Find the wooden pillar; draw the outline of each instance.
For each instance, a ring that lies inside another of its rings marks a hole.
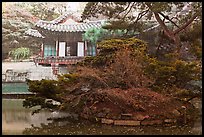
[[[87,47],[88,49],[87,45],[87,41],[84,41],[84,56],[87,56]]]
[[[42,42],[41,47],[41,56],[44,57],[44,46]]]
[[[56,40],[56,56],[59,56],[59,47],[58,40]]]

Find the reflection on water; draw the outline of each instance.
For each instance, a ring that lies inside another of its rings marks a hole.
[[[46,124],[50,122],[46,120],[47,118],[52,116],[51,113],[52,112],[45,111],[42,113],[31,115],[31,113],[32,109],[27,109],[22,106],[22,103],[23,99],[3,99],[2,104],[2,126],[3,134],[22,134],[22,131],[26,128],[31,127],[31,125],[37,126],[41,126],[40,125],[41,122]]]
[[[154,127],[134,127],[116,126],[96,124],[91,123],[87,121],[80,122],[74,121],[76,122],[67,121],[55,122],[51,123],[51,121],[45,120],[49,117],[53,117],[53,113],[46,111],[36,114],[32,116],[31,113],[31,109],[27,109],[23,108],[22,103],[23,99],[3,99],[2,103],[2,126],[3,134],[34,134],[41,135],[45,134],[56,135],[77,135],[81,134],[85,135],[94,134],[101,135],[99,134],[106,135],[116,135],[120,134],[131,135],[191,135],[193,134],[198,135],[202,134],[201,118],[191,126],[171,127],[164,127],[160,126]],[[65,116],[65,114],[61,114],[57,116]]]

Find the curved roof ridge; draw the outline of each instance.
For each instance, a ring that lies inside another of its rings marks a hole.
[[[81,23],[77,21],[79,21],[80,20],[76,18],[78,17],[75,17],[73,12],[67,12],[63,14],[57,18],[51,21],[40,20],[34,25],[37,25],[38,27],[38,25],[46,23],[47,24],[57,24],[58,25],[59,24],[65,19],[70,16],[72,19],[78,23]]]
[[[74,19],[72,20],[79,21],[79,19],[76,19],[78,18],[74,16],[74,12],[67,12],[61,15],[57,18],[49,22],[51,23],[58,24],[65,19],[70,16]]]
[[[97,23],[101,23],[102,24],[106,22],[105,20],[89,21],[87,22],[79,22],[76,24],[56,24],[52,22],[48,21],[40,20],[34,25],[38,26],[45,25],[68,25],[68,26],[72,25],[70,26],[75,25],[89,24],[92,24],[95,23],[93,24]]]
[[[74,32],[84,32],[88,29],[95,27],[98,28],[102,26],[104,24],[101,22],[88,22],[90,23],[85,23],[69,24],[59,24],[43,23],[45,24],[41,23],[37,24],[36,26],[43,29],[47,30],[56,31]]]
[[[25,34],[32,36],[41,38],[45,38],[46,37],[42,36],[41,32],[40,34],[38,30],[32,29],[27,29],[29,30],[25,31]]]

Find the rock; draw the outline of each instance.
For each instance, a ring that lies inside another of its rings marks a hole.
[[[89,85],[81,87],[81,91],[86,92],[90,91]]]
[[[168,127],[173,125],[170,123],[166,123],[163,125]]]
[[[54,105],[59,105],[57,106],[61,105],[61,103],[52,99],[47,99],[46,98],[45,103],[48,103]]]
[[[178,117],[179,116],[182,114],[176,109],[175,109],[172,111],[172,115],[173,114]]]
[[[133,120],[137,120],[141,121],[145,119],[147,117],[140,114],[137,115],[135,115],[131,118],[133,118]]]
[[[176,123],[176,119],[165,119],[164,122],[167,123]]]
[[[141,122],[141,125],[159,125],[163,123],[163,121],[158,119],[159,120],[145,120]]]
[[[129,120],[132,119],[132,114],[121,114],[121,119],[125,120]]]
[[[202,110],[202,103],[201,99],[197,98],[195,98],[191,100],[190,103],[196,108]]]
[[[99,118],[105,117],[106,115],[106,113],[99,112],[96,116]]]
[[[114,121],[112,119],[108,119],[102,118],[101,121],[101,123],[106,124],[113,124]]]
[[[140,121],[130,120],[114,120],[114,125],[120,125],[127,126],[125,125],[130,126],[136,126],[140,125]]]
[[[126,114],[121,114],[121,116],[133,117],[131,116],[133,115],[128,113]]]

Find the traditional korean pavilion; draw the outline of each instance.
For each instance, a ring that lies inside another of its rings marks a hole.
[[[95,56],[96,54],[96,45],[92,45],[90,42],[86,41],[83,40],[82,35],[84,33],[89,29],[94,28],[98,28],[102,27],[103,23],[103,21],[95,21],[83,22],[72,14],[71,13],[67,13],[51,21],[46,21],[40,20],[35,24],[35,28],[27,30],[26,33],[27,35],[32,36],[42,41],[40,57],[35,58],[33,62],[40,64],[65,64],[63,65],[71,64],[75,64],[80,61],[84,59],[85,56]]]

